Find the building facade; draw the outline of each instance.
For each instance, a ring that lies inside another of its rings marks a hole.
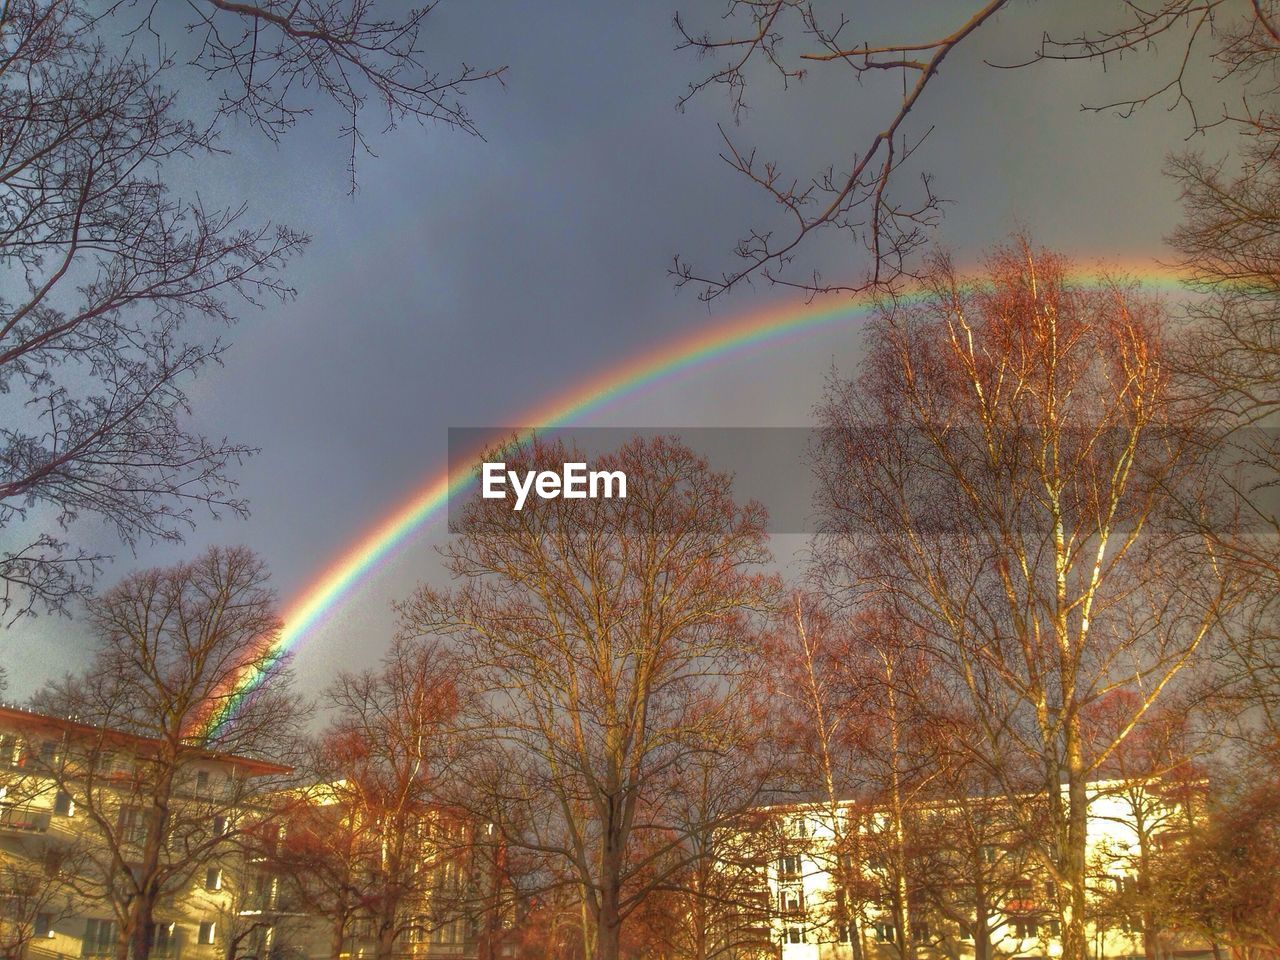
[[[793,805],[770,808],[779,852],[765,870],[772,917],[770,954],[785,960],[895,960],[902,955],[902,940],[909,939],[918,956],[958,959],[1051,958],[1061,954],[1054,885],[1026,842],[1026,803],[1015,808],[1004,798],[980,798],[915,804],[897,825],[884,810],[851,803]],[[1092,784],[1087,829],[1087,850],[1090,944],[1094,957],[1119,959],[1147,957],[1147,935],[1155,955],[1163,958],[1212,956],[1210,945],[1163,928],[1137,895],[1143,883],[1142,866],[1168,844],[1178,842],[1194,812],[1183,795],[1176,800],[1156,783],[1115,782]]]
[[[155,889],[153,924],[148,935],[152,957],[162,960],[219,960],[227,955],[228,938],[235,935],[239,910],[237,835],[256,777],[287,772],[287,768],[253,759],[184,748],[178,762],[163,762],[164,746],[158,741],[11,707],[0,707],[0,956],[42,959],[117,957],[138,890],[131,888],[145,877]],[[163,802],[167,814],[158,820],[156,811]],[[162,770],[170,776],[162,783],[156,776]]]
[[[245,757],[216,754],[189,744],[171,744],[27,710],[0,706],[0,959],[59,960],[136,956],[127,946],[144,887],[155,891],[147,944],[154,960],[301,960],[305,958],[498,958],[513,909],[495,896],[502,861],[491,832],[444,808],[370,804],[369,794],[346,784],[271,786],[289,768]]]

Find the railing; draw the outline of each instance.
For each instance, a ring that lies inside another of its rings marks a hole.
[[[5,830],[35,833],[44,833],[49,830],[51,816],[48,811],[19,807],[0,808],[0,830]]]

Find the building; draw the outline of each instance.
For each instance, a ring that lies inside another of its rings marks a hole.
[[[0,957],[33,960],[114,957],[138,896],[138,877],[152,877],[160,892],[154,907],[149,955],[157,960],[283,960],[307,958],[499,958],[514,906],[498,897],[502,860],[491,830],[442,807],[371,808],[367,795],[343,782],[305,786],[280,783],[290,768],[252,758],[219,754],[188,743],[177,745],[46,714],[0,705]],[[152,811],[162,806],[167,811],[162,824]]]
[[[1007,798],[974,797],[963,800],[912,804],[898,833],[884,810],[851,803],[790,805],[766,808],[774,817],[773,833],[778,852],[765,871],[772,913],[772,955],[787,960],[888,960],[899,957],[900,931],[908,930],[921,956],[952,959],[1053,957],[1061,953],[1053,885],[1029,850],[1027,829],[1014,818],[1026,815],[1026,803],[1016,813]],[[1087,832],[1091,951],[1099,958],[1143,958],[1143,914],[1134,899],[1144,861],[1181,835],[1195,811],[1156,781],[1141,783],[1111,781],[1092,784]],[[1209,945],[1160,930],[1159,954],[1164,957],[1211,956]]]
[[[478,824],[459,812],[439,805],[403,802],[345,780],[301,788],[288,800],[289,822],[264,852],[247,864],[251,886],[264,892],[250,904],[285,953],[301,957],[394,958],[497,958],[514,910],[503,894],[501,848],[490,825]]]
[[[143,875],[158,881],[150,954],[161,960],[216,960],[228,955],[229,938],[236,936],[238,911],[236,838],[247,815],[255,779],[289,772],[287,767],[182,745],[176,753],[161,741],[2,705],[0,717],[0,954],[33,959],[116,956],[122,920],[129,916],[130,884]],[[168,808],[162,824],[154,812],[160,801]]]

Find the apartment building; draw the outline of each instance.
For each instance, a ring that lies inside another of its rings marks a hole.
[[[963,801],[914,804],[899,835],[885,810],[854,804],[802,804],[767,808],[773,819],[772,835],[777,854],[766,868],[772,947],[765,953],[786,960],[898,960],[900,930],[907,930],[921,956],[966,960],[977,957],[1050,958],[1061,954],[1053,884],[1036,861],[1007,799],[975,797]],[[1126,901],[1139,884],[1140,866],[1152,850],[1174,841],[1195,811],[1156,784],[1112,781],[1092,784],[1087,829],[1091,951],[1096,958],[1143,958],[1142,917]],[[1166,931],[1158,932],[1161,957],[1211,957],[1210,945]]]
[[[439,808],[386,810],[373,814],[352,802],[357,793],[338,783],[280,789],[273,779],[290,771],[284,766],[184,745],[177,759],[156,740],[13,707],[0,706],[0,957],[29,960],[115,957],[137,876],[151,876],[159,886],[149,953],[156,960],[297,960],[305,958],[500,958],[513,907],[494,896],[501,863],[491,836],[454,812]],[[159,799],[169,811],[163,837],[152,812]]]
[[[33,959],[115,957],[122,923],[137,878],[147,876],[158,884],[150,953],[159,960],[218,960],[231,954],[231,940],[242,933],[238,845],[232,842],[249,810],[255,779],[288,772],[288,768],[245,757],[223,755],[184,745],[176,762],[160,741],[9,706],[0,706],[0,956]],[[161,836],[155,812],[157,799],[168,805],[167,836]]]
[[[268,851],[247,865],[263,895],[249,904],[264,917],[263,927],[298,957],[401,958],[424,960],[505,956],[501,947],[514,910],[503,896],[501,849],[494,843],[494,830],[444,806],[403,803],[381,804],[359,785],[340,781],[303,788],[301,802],[291,802],[291,820]]]

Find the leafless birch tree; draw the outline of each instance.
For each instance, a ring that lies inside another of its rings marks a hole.
[[[1022,242],[994,252],[980,281],[963,284],[946,259],[933,262],[928,299],[916,307],[887,303],[868,333],[866,358],[856,378],[833,378],[820,417],[822,437],[815,455],[827,536],[819,547],[821,573],[834,595],[868,594],[925,638],[949,685],[977,722],[971,746],[1013,799],[1029,797],[1017,771],[1031,766],[1040,781],[1024,817],[1040,806],[1049,811],[1037,855],[1056,888],[1065,958],[1083,960],[1086,949],[1085,837],[1091,780],[1208,642],[1231,589],[1210,543],[1180,523],[1189,502],[1205,509],[1205,469],[1192,442],[1196,412],[1172,394],[1161,304],[1119,284],[1087,288],[1070,284],[1065,261]],[[1115,690],[1135,694],[1125,720],[1105,742],[1090,743],[1081,726],[1088,707]]]

